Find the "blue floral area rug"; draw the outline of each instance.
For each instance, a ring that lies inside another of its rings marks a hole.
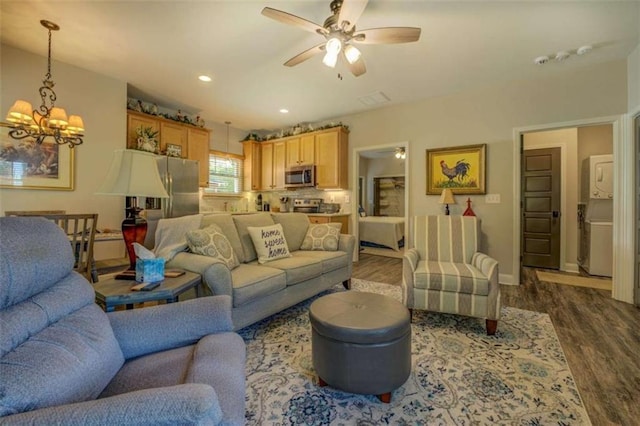
[[[487,336],[483,320],[453,315],[414,311],[412,326],[412,373],[403,386],[393,392],[391,403],[383,404],[375,395],[357,395],[318,385],[311,358],[311,328],[308,317],[308,308],[314,298],[239,331],[247,346],[247,405],[246,420],[248,425],[550,425],[591,425],[549,317],[545,314],[505,307],[495,336]],[[352,289],[384,294],[400,300],[400,287],[354,279]],[[344,291],[341,285],[329,291]]]

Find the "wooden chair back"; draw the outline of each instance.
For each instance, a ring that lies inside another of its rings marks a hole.
[[[66,210],[41,210],[37,211],[5,211],[5,216],[42,216],[51,214],[55,214],[57,215],[62,214],[66,214]]]
[[[74,270],[83,275],[91,282],[96,281],[93,272],[94,266],[93,249],[97,225],[98,213],[84,214],[38,214],[31,211],[29,212],[10,212],[15,216],[39,216],[53,221],[66,233],[75,256],[76,261],[74,266]],[[4,212],[8,216],[9,212]]]

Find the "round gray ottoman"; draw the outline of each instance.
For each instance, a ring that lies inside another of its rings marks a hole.
[[[409,377],[411,369],[411,331],[409,311],[404,305],[391,298],[373,293],[347,291],[326,295],[316,300],[310,305],[309,314],[312,330],[312,355],[313,365],[318,376],[320,386],[329,385],[337,389],[353,393],[377,395],[381,401],[388,403],[391,398],[391,391],[401,386]]]

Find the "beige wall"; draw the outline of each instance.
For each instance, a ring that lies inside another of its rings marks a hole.
[[[565,254],[560,260],[560,269],[567,271],[578,271],[577,261],[579,242],[579,237],[577,215],[577,206],[579,195],[577,183],[579,181],[577,156],[578,148],[578,128],[568,128],[558,130],[529,133],[524,135],[524,150],[557,147],[561,147],[562,157],[561,161],[562,167],[561,173],[562,177],[561,200],[561,255]]]
[[[96,189],[107,172],[114,149],[123,148],[126,140],[126,84],[105,76],[59,62],[53,60],[52,73],[58,98],[57,105],[65,108],[68,114],[80,114],[83,118],[86,129],[84,144],[75,148],[75,191],[0,189],[0,211],[11,210],[65,210],[70,213],[99,213],[98,228],[119,228],[124,216],[124,197],[95,196]],[[28,100],[35,107],[41,105],[38,91],[46,71],[46,58],[7,46],[1,45],[1,63],[0,114],[4,116],[14,101],[18,98]],[[125,251],[121,242],[96,244],[96,258],[123,256]]]
[[[473,209],[481,219],[484,234],[483,249],[499,261],[501,274],[511,274],[514,253],[512,248],[514,179],[520,178],[513,176],[513,128],[620,114],[627,111],[627,60],[611,62],[583,69],[578,72],[530,81],[511,82],[445,97],[430,99],[419,102],[390,107],[338,118],[350,126],[350,156],[356,148],[408,141],[411,154],[408,158],[410,171],[409,216],[441,213],[438,197],[425,195],[425,149],[432,148],[483,143],[487,143],[487,192],[501,195],[501,204],[486,204],[483,195],[471,196]],[[460,200],[452,214],[461,214],[465,207]]]
[[[640,38],[639,43],[634,50],[629,56],[627,61],[628,99],[628,111],[632,111],[635,109],[640,108]]]

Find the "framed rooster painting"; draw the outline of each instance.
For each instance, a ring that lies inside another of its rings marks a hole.
[[[427,195],[440,195],[443,189],[451,189],[454,194],[486,194],[485,180],[486,172],[486,144],[472,145],[426,150]]]

